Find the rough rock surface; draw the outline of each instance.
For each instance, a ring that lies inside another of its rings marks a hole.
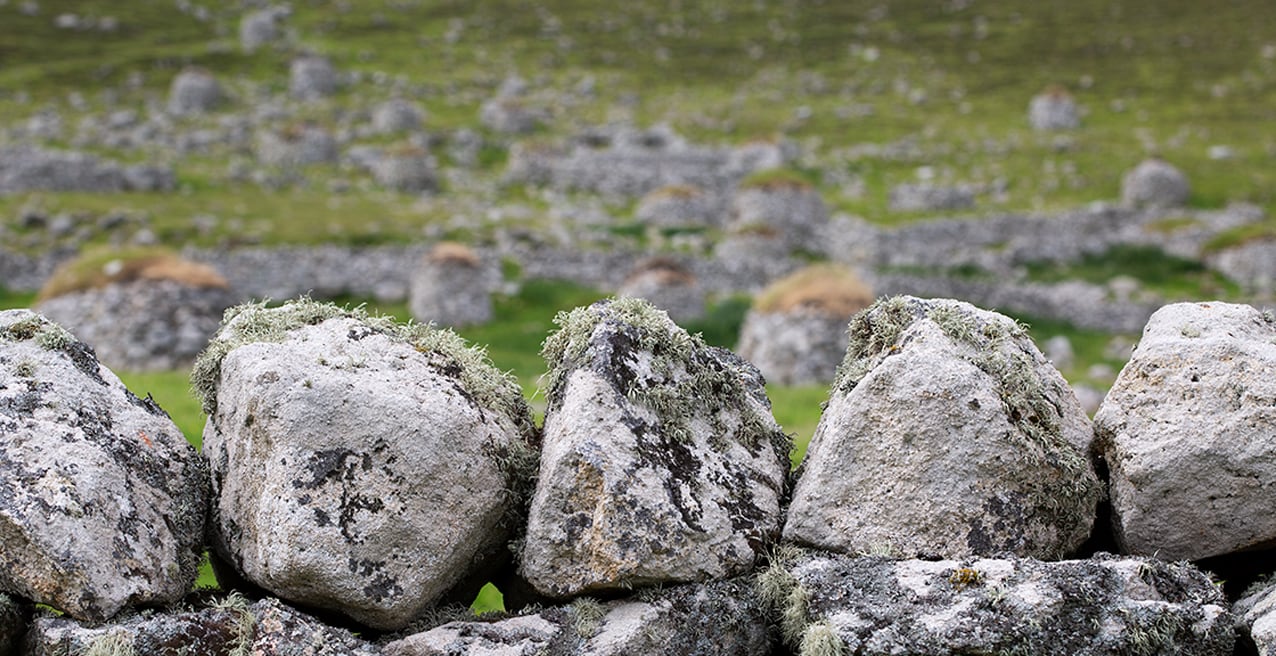
[[[1276,407],[1276,318],[1246,305],[1212,302],[1171,304],[1157,311],[1148,322],[1139,344],[1094,416],[1097,442],[1109,467],[1115,531],[1123,551],[1176,559],[1196,559],[1276,544]]]
[[[748,570],[779,529],[781,500],[788,470],[789,440],[776,425],[757,370],[728,351],[707,346],[678,327],[662,312],[640,299],[606,300],[559,317],[560,330],[547,340],[544,354],[550,367],[542,464],[521,557],[522,574],[541,592],[555,597],[646,584],[726,578]]]
[[[377,105],[373,110],[371,119],[373,128],[377,133],[388,134],[420,130],[424,117],[424,112],[417,104],[400,98],[396,98]]]
[[[1237,629],[1242,639],[1251,643],[1259,656],[1276,656],[1276,581],[1269,579],[1264,583],[1258,584],[1234,604],[1233,608]]]
[[[822,245],[823,231],[829,220],[828,208],[814,187],[801,183],[781,181],[759,183],[742,187],[733,198],[729,227],[766,226],[777,231],[790,248],[802,248],[818,251]]]
[[[705,292],[689,269],[675,260],[664,258],[652,258],[638,263],[618,289],[616,295],[620,297],[642,298],[668,313],[675,322],[681,323],[701,318],[705,315],[706,299]]]
[[[452,244],[440,244],[420,260],[411,277],[409,292],[409,310],[415,320],[445,326],[463,326],[481,324],[491,320],[493,313],[491,297],[492,281],[499,273],[484,265],[468,247]]]
[[[373,162],[371,168],[374,179],[382,186],[397,191],[408,193],[418,193],[436,189],[438,185],[437,175],[433,160],[425,150],[408,148],[388,152]]]
[[[262,164],[283,167],[295,167],[321,163],[337,162],[338,150],[335,139],[323,128],[311,125],[300,125],[290,127],[279,132],[264,131],[258,134],[255,143],[255,152],[258,159]]]
[[[384,646],[385,656],[448,656],[454,654],[499,654],[509,656],[618,656],[636,654],[761,656],[769,653],[773,641],[764,608],[751,589],[752,579],[687,585],[643,591],[628,599],[603,603],[584,597],[566,606],[492,622],[453,622]]]
[[[200,557],[207,500],[206,469],[173,421],[152,401],[137,398],[95,358],[91,349],[55,324],[28,310],[8,310],[0,315],[0,590],[55,607],[80,620],[105,621],[125,607],[176,602],[192,587]]]
[[[828,384],[833,381],[838,366],[846,352],[846,328],[849,317],[833,317],[821,312],[761,312],[751,309],[746,315],[742,326],[737,350],[741,356],[758,367],[768,383],[786,385]]]
[[[1062,89],[1052,89],[1034,97],[1029,104],[1029,122],[1034,129],[1040,131],[1063,130],[1070,130],[1079,127],[1080,123],[1078,107],[1072,96]]]
[[[293,60],[290,66],[289,92],[292,97],[301,100],[316,100],[328,97],[335,93],[337,86],[337,72],[328,59],[317,56],[303,56]]]
[[[1186,654],[1224,656],[1232,654],[1234,635],[1226,598],[1209,577],[1191,565],[1101,554],[1090,560],[1044,562],[1027,559],[994,559],[929,561],[818,555],[799,556],[787,569],[774,568],[761,575],[760,591],[777,603],[786,639],[803,654],[832,654],[945,656],[951,654],[1031,654],[1035,656],[1088,656],[1130,654]]]
[[[27,633],[32,607],[6,594],[0,592],[0,655],[9,656],[19,653],[18,648],[22,643]]]
[[[957,301],[894,297],[879,301],[851,321],[847,353],[802,467],[783,534],[787,540],[839,552],[887,552],[906,557],[959,557],[1005,553],[1047,559],[1059,558],[1078,548],[1090,533],[1102,489],[1088,458],[1092,424],[1060,374],[1045,359],[1020,326],[1004,316]]]
[[[200,69],[188,69],[178,74],[171,83],[168,104],[168,111],[175,115],[199,114],[213,110],[225,99],[225,94],[217,80],[210,72]]]
[[[635,218],[647,225],[672,228],[702,227],[713,226],[719,223],[720,204],[711,196],[699,188],[687,186],[668,186],[654,190],[643,197],[635,211]]]
[[[80,152],[21,147],[0,148],[0,195],[30,191],[81,191],[88,192],[163,191],[173,188],[175,179],[172,169],[145,165],[122,165]]]
[[[26,642],[27,656],[62,656],[66,654],[114,654],[209,656],[236,654],[259,656],[375,656],[381,652],[376,647],[345,630],[331,627],[274,599],[266,599],[250,604],[241,598],[232,598],[201,610],[149,615],[134,615],[117,623],[103,626],[85,626],[69,619],[45,616],[36,620]]]
[[[95,349],[99,359],[112,368],[133,371],[171,370],[189,366],[218,328],[224,312],[236,299],[225,287],[194,287],[171,280],[140,280],[62,295],[39,302],[38,310],[67,328]]]
[[[1144,161],[1126,174],[1122,181],[1122,201],[1126,206],[1167,207],[1177,207],[1185,204],[1190,194],[1188,179],[1180,170],[1163,160],[1153,158]]]
[[[214,496],[211,532],[214,551],[248,580],[287,600],[339,612],[370,627],[402,629],[464,577],[503,554],[535,467],[534,428],[517,384],[450,332],[398,324],[302,299],[273,310],[253,305],[234,307],[191,376],[210,416],[204,432],[204,452],[211,464]]]

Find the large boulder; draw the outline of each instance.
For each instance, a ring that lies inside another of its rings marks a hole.
[[[77,619],[102,622],[127,607],[176,603],[191,589],[202,553],[207,497],[207,471],[178,428],[153,401],[136,397],[94,357],[92,350],[59,326],[28,310],[8,310],[0,313],[0,590],[58,609]]]
[[[751,588],[752,578],[702,584],[691,584],[644,591],[631,598],[601,603],[585,596],[568,605],[496,621],[455,621],[386,645],[383,652],[386,656],[449,656],[455,654],[500,654],[504,656],[619,656],[634,654],[660,654],[682,656],[708,656],[720,653],[735,656],[763,656],[770,653],[773,641],[764,606]]]
[[[1076,550],[1090,534],[1102,489],[1089,460],[1092,424],[1065,381],[1041,354],[1021,326],[1007,317],[959,301],[901,296],[881,300],[851,320],[847,352],[803,464],[784,531],[786,540],[843,553],[887,552],[906,557],[962,557],[1003,553],[1054,560]]]
[[[534,425],[518,385],[451,332],[404,324],[302,299],[270,310],[260,304],[234,307],[191,376],[209,417],[204,434],[204,452],[210,461],[214,497],[210,530],[213,552],[247,580],[287,600],[338,612],[375,629],[402,629],[465,578],[508,557],[506,546],[520,517],[536,461]]]
[[[1190,187],[1187,177],[1177,168],[1165,161],[1158,158],[1149,158],[1128,172],[1122,179],[1122,202],[1128,206],[1162,208],[1183,206],[1190,196]]]
[[[790,440],[776,425],[757,370],[726,350],[709,347],[674,324],[664,312],[639,299],[604,300],[557,317],[561,329],[546,341],[544,353],[549,369],[542,463],[521,556],[521,571],[538,591],[556,597],[649,584],[726,578],[749,570],[781,526],[780,504],[788,471]]]
[[[1135,654],[1184,654],[1226,656],[1232,654],[1234,635],[1226,599],[1211,578],[1189,564],[1101,555],[1089,560],[1043,562],[1030,559],[892,560],[882,558],[800,554],[760,575],[758,591],[773,602],[787,641],[803,654],[828,654],[946,656],[950,654],[1031,654],[1035,656],[1087,656]]]
[[[137,614],[116,623],[102,626],[82,624],[66,618],[47,616],[35,620],[25,646],[27,656],[62,656],[66,654],[126,654],[155,655],[180,654],[192,656],[248,655],[275,656],[376,656],[381,653],[375,646],[343,629],[331,627],[274,599],[268,598],[251,604],[240,596],[233,594],[202,609],[169,613]]]
[[[1153,314],[1134,353],[1107,394],[1095,418],[1097,442],[1109,467],[1114,528],[1119,546],[1129,553],[1192,560],[1276,544],[1276,418],[1276,317],[1246,305],[1212,302],[1168,304]]]
[[[1258,656],[1276,656],[1276,580],[1269,579],[1255,585],[1242,596],[1233,606],[1237,629],[1242,638],[1252,644]]]

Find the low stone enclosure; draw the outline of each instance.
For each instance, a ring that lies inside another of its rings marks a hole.
[[[847,350],[803,465],[790,472],[791,439],[775,421],[758,370],[728,350],[707,346],[643,299],[611,299],[561,314],[546,344],[545,415],[539,427],[517,383],[454,334],[304,299],[273,308],[254,303],[233,307],[193,368],[191,380],[208,416],[199,454],[155,402],[135,396],[72,334],[30,310],[0,311],[0,653],[31,654],[1045,654],[1276,654],[1276,582],[1255,576],[1276,570],[1276,316],[1242,304],[1178,303],[1158,310],[1092,424],[1064,380],[1014,321],[963,302],[899,296],[880,300],[849,320]],[[502,589],[508,612],[477,617],[462,607],[489,580]],[[204,549],[208,550],[225,592],[189,592]]]

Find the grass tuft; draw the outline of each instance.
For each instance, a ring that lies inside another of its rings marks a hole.
[[[143,280],[170,280],[195,288],[227,288],[227,281],[210,266],[184,260],[168,249],[157,247],[141,247],[128,249],[97,248],[87,251],[80,256],[59,266],[45,283],[37,297],[37,302],[76,292],[104,287],[110,284],[125,283]]]

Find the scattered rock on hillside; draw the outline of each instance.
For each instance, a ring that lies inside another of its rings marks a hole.
[[[433,160],[425,150],[414,147],[405,147],[386,151],[372,163],[372,174],[377,183],[386,188],[407,193],[419,193],[434,190],[438,187],[437,175]]]
[[[1061,375],[1046,361],[1021,326],[1005,316],[958,301],[901,296],[880,300],[851,321],[847,352],[803,464],[784,531],[787,540],[844,553],[885,551],[905,557],[960,557],[1006,553],[1055,560],[1077,549],[1090,533],[1102,489],[1089,461],[1091,423]]]
[[[417,325],[404,325],[301,299],[271,310],[255,304],[233,308],[191,376],[210,416],[204,432],[204,452],[211,464],[214,497],[211,533],[213,551],[248,580],[291,602],[332,610],[377,629],[402,629],[465,577],[505,556],[536,463],[535,434],[530,413],[516,382],[451,333]]]
[[[27,656],[60,656],[66,654],[253,654],[283,656],[375,656],[381,653],[376,647],[345,630],[331,627],[274,599],[265,599],[251,604],[241,597],[234,596],[206,608],[180,612],[133,615],[117,623],[101,626],[87,626],[65,618],[46,616],[36,620],[26,643]]]
[[[1237,629],[1241,638],[1251,643],[1259,656],[1276,656],[1276,580],[1269,579],[1255,586],[1234,604],[1233,608]]]
[[[420,130],[423,121],[424,113],[417,104],[403,99],[395,98],[380,104],[373,109],[372,116],[372,126],[375,131],[382,134],[390,134]]]
[[[788,385],[829,384],[846,352],[846,326],[853,316],[874,301],[873,291],[848,269],[831,265],[816,265],[799,270],[773,283],[756,298],[741,327],[738,350],[739,354],[757,366],[769,383]]]
[[[444,242],[437,245],[422,258],[412,274],[409,291],[409,310],[414,320],[445,326],[464,326],[486,323],[492,319],[491,280],[497,272],[484,265],[475,251],[459,243]]]
[[[1109,467],[1115,532],[1122,549],[1131,553],[1192,560],[1266,546],[1276,543],[1276,442],[1276,414],[1272,400],[1276,398],[1276,317],[1246,305],[1213,302],[1171,304],[1153,314],[1129,362],[1122,370],[1095,417],[1096,440]]]
[[[642,298],[669,314],[670,318],[679,324],[701,318],[705,313],[706,295],[692,271],[686,266],[671,258],[655,257],[637,262],[617,291],[617,297]]]
[[[1034,129],[1040,131],[1065,130],[1076,129],[1080,124],[1079,111],[1074,98],[1063,88],[1059,86],[1052,86],[1042,93],[1034,97],[1029,104],[1029,122]]]
[[[191,589],[202,550],[207,494],[206,469],[180,431],[153,401],[136,397],[94,357],[93,351],[59,326],[28,310],[0,311],[0,535],[0,589],[88,621],[104,621],[127,607],[175,603]]]
[[[1122,203],[1128,206],[1162,208],[1182,206],[1188,201],[1190,189],[1187,177],[1178,169],[1167,162],[1158,158],[1146,159],[1125,175],[1122,181]]]
[[[713,226],[718,222],[716,202],[700,188],[684,185],[670,185],[655,190],[643,196],[635,212],[635,218],[646,225],[668,228],[692,228]]]
[[[6,594],[0,592],[0,653],[6,656],[19,654],[19,647],[23,642],[27,633],[31,616],[32,606]]]
[[[745,180],[733,198],[729,223],[729,227],[765,226],[776,230],[792,249],[822,250],[824,231],[829,219],[828,209],[817,190],[809,184],[799,180],[781,176]]]
[[[773,642],[764,609],[751,588],[752,579],[738,579],[716,583],[684,585],[645,591],[631,598],[603,603],[583,597],[568,605],[544,610],[538,613],[493,621],[463,621],[449,623],[384,646],[385,656],[443,656],[453,654],[499,654],[511,656],[616,656],[642,654],[763,656],[769,654]]]
[[[1232,247],[1209,254],[1205,259],[1206,264],[1260,297],[1272,298],[1276,293],[1276,236],[1249,240]]]
[[[960,187],[948,187],[929,184],[901,184],[892,188],[889,193],[889,207],[892,211],[903,212],[928,211],[948,211],[969,209],[975,206],[975,194],[971,189]]]
[[[171,114],[178,115],[201,114],[215,109],[225,98],[225,94],[216,78],[208,70],[189,68],[175,76],[170,86],[168,110]]]
[[[290,65],[289,94],[294,98],[300,100],[316,100],[325,98],[332,95],[336,92],[338,80],[337,72],[328,59],[318,56],[311,55],[295,58]]]
[[[142,165],[122,165],[80,152],[24,147],[0,148],[0,195],[33,191],[81,191],[86,192],[163,191],[173,188],[174,174],[170,168]]]
[[[650,584],[726,578],[749,570],[780,528],[780,509],[788,468],[789,439],[774,422],[758,371],[727,350],[709,347],[674,324],[665,313],[638,299],[617,299],[582,307],[556,319],[562,328],[547,340],[544,352],[549,369],[542,464],[521,557],[521,572],[540,592],[557,597]]]
[[[278,41],[281,36],[283,19],[287,16],[287,9],[277,7],[273,7],[245,14],[241,19],[239,27],[239,36],[242,49],[246,52],[251,53],[263,47],[268,46]]]
[[[1189,564],[1101,555],[1089,560],[1042,562],[1030,559],[904,560],[811,554],[799,557],[785,568],[776,567],[760,576],[759,589],[776,602],[787,641],[804,654],[835,654],[943,656],[960,653],[998,653],[1055,656],[1174,653],[1225,656],[1232,654],[1234,635],[1226,598],[1209,577]]]
[[[480,123],[485,127],[497,133],[515,135],[533,132],[541,123],[541,118],[539,114],[528,107],[522,98],[506,97],[502,96],[488,100],[481,105],[479,116]]]
[[[265,131],[258,133],[255,145],[255,152],[258,159],[262,164],[287,168],[334,162],[338,159],[338,150],[336,141],[328,131],[315,125],[303,124],[286,127],[279,131]]]

